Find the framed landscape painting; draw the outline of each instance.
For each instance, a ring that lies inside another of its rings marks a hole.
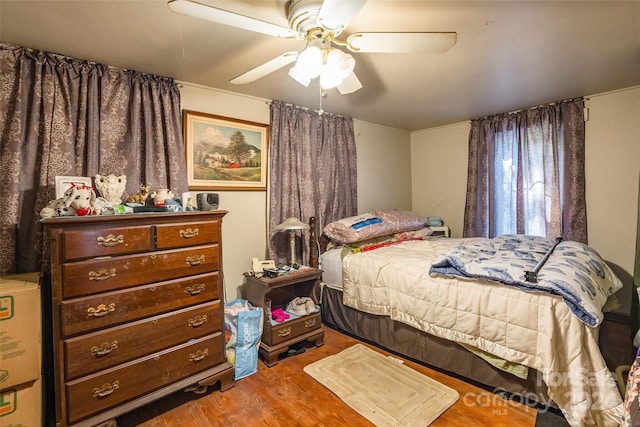
[[[262,191],[266,190],[269,125],[193,111],[183,110],[183,125],[189,190],[243,190]]]

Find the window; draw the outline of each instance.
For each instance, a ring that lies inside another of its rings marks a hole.
[[[492,237],[502,234],[522,234],[552,237],[561,237],[586,243],[586,210],[584,184],[584,139],[583,100],[580,98],[517,112],[488,117],[472,121],[469,143],[468,187],[465,214],[464,236]]]

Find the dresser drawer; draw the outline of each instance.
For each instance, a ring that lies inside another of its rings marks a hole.
[[[62,302],[60,311],[62,335],[67,337],[104,328],[181,308],[219,299],[218,290],[219,272],[214,272],[181,279],[156,283],[123,290],[104,293],[87,297],[83,297]]]
[[[150,318],[91,334],[64,340],[65,354],[66,378],[72,379],[118,365],[122,363],[142,357],[185,342],[189,340],[221,331],[221,305],[219,301],[201,305]]]
[[[96,413],[133,399],[217,365],[224,361],[222,334],[219,333],[182,344],[172,348],[99,373],[65,383],[68,421],[73,423]]]
[[[153,249],[152,228],[148,226],[130,227],[94,228],[65,230],[62,236],[62,256],[63,260],[70,260],[103,256],[141,252],[145,252]]]
[[[218,234],[219,226],[219,221],[200,222],[191,222],[176,224],[161,224],[156,227],[156,247],[159,249],[165,249],[206,244],[218,243],[220,238]]]
[[[219,244],[172,250],[102,259],[96,259],[62,264],[62,294],[64,298],[68,298],[94,294],[102,292],[198,274],[219,270]]]
[[[263,334],[263,340],[266,345],[273,346],[277,344],[319,328],[321,327],[320,312],[316,313],[291,320],[275,325],[267,326],[266,334]]]

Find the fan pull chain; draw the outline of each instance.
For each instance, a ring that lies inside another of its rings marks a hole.
[[[322,102],[323,104],[323,99],[327,97],[327,94],[325,90],[319,85],[319,110],[317,111],[320,116],[324,113],[323,107]]]

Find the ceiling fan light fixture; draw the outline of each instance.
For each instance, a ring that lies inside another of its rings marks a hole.
[[[323,89],[328,89],[333,88],[341,84],[344,79],[351,74],[355,66],[355,59],[351,56],[338,49],[331,49],[327,54],[320,75],[320,84]]]
[[[330,69],[327,69],[325,65],[320,75],[320,85],[322,89],[331,89],[337,86],[341,83],[342,79]]]
[[[325,63],[325,68],[329,69],[331,73],[337,76],[341,80],[347,77],[353,70],[355,66],[355,59],[351,55],[347,54],[342,51],[338,49],[332,49],[327,55]]]
[[[310,84],[311,78],[310,78],[299,70],[296,66],[293,66],[289,71],[288,75],[299,83],[306,87]]]
[[[314,46],[307,46],[299,55],[295,67],[300,71],[297,71],[311,79],[318,77],[320,73],[320,69],[323,62],[323,54],[322,50]]]
[[[351,72],[337,87],[338,91],[343,95],[353,93],[363,87],[361,83],[355,74],[355,73]]]

